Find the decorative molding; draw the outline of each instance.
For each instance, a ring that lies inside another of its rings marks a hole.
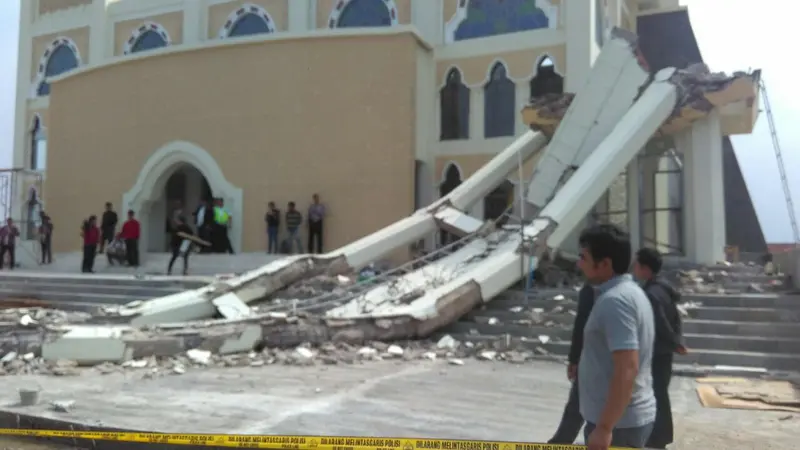
[[[341,15],[345,8],[353,0],[339,0],[333,7],[328,20],[328,28],[338,28],[338,23]],[[398,15],[396,5],[394,0],[379,0],[383,2],[389,11],[391,26],[394,26],[398,24]]]
[[[127,55],[131,53],[134,46],[142,36],[149,32],[157,32],[164,40],[166,44],[165,46],[170,46],[172,42],[171,38],[167,30],[161,25],[155,22],[149,21],[144,22],[144,23],[131,33],[131,35],[124,45],[123,54]]]
[[[270,33],[275,32],[275,23],[266,9],[261,6],[250,3],[246,3],[234,11],[229,15],[227,20],[218,33],[218,38],[223,39],[229,37],[230,32],[237,23],[244,17],[251,14],[259,17],[264,20]]]

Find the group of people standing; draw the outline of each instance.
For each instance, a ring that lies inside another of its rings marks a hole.
[[[127,210],[127,219],[122,225],[120,232],[116,231],[119,219],[111,203],[107,202],[98,227],[97,215],[92,215],[83,221],[80,234],[83,240],[83,256],[81,269],[83,273],[94,273],[94,263],[97,252],[101,254],[117,245],[124,246],[124,262],[131,267],[139,267],[139,242],[141,235],[141,226],[133,210]],[[113,258],[109,258],[110,263]]]
[[[682,325],[678,305],[680,293],[659,275],[662,265],[662,258],[658,251],[646,247],[636,253],[631,276],[627,273],[631,263],[632,248],[628,234],[613,225],[599,225],[583,231],[579,239],[581,253],[579,265],[587,281],[579,293],[579,303],[572,337],[567,374],[572,386],[560,425],[549,444],[573,444],[583,426],[586,445],[591,450],[606,450],[611,447],[664,449],[673,442],[673,423],[668,389],[672,374],[673,354],[686,354],[681,332]]]
[[[215,199],[203,201],[197,208],[193,214],[197,231],[197,235],[200,239],[209,243],[210,245],[200,247],[200,253],[223,253],[234,254],[234,252],[229,234],[232,219],[231,215],[225,207],[223,198],[215,198]],[[179,205],[174,211],[170,222],[173,228],[182,222],[177,218],[183,214],[182,210]],[[173,230],[169,228],[170,234],[174,236]],[[183,223],[188,225],[184,217]]]
[[[282,254],[303,253],[303,247],[300,235],[300,230],[304,219],[302,213],[297,210],[295,202],[288,202],[287,209],[283,217],[286,225],[286,238],[279,243],[281,219],[281,212],[273,201],[269,201],[265,219],[267,230],[267,253],[274,254],[280,253]],[[321,254],[323,250],[324,219],[327,213],[325,205],[321,203],[319,195],[315,193],[312,197],[312,202],[308,209],[307,223],[308,227],[308,236],[307,249],[309,254]]]

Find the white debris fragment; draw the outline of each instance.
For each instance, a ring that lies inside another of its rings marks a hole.
[[[458,345],[458,341],[449,335],[444,335],[437,343],[437,347],[441,349],[455,349]]]
[[[369,347],[361,347],[357,352],[358,356],[359,356],[363,358],[371,358],[377,356],[378,352],[376,349]]]
[[[17,358],[18,354],[19,353],[13,351],[8,353],[1,358],[0,359],[0,363],[6,363],[11,361]]]
[[[403,356],[404,352],[403,348],[397,345],[390,345],[387,350],[387,353],[392,356],[397,357]]]
[[[497,325],[499,322],[498,318],[492,317],[488,319],[488,324],[491,325]]]
[[[267,314],[269,318],[278,319],[284,319],[288,318],[288,314],[284,312],[268,312]]]
[[[172,368],[172,372],[175,374],[180,375],[184,374],[186,371],[185,367],[179,363]]]
[[[186,352],[186,355],[193,363],[201,365],[208,365],[211,360],[211,352],[209,351],[197,349],[191,349]]]
[[[147,366],[149,362],[145,359],[141,359],[139,360],[131,360],[123,362],[122,365],[123,367],[136,368],[143,368]]]
[[[538,338],[539,342],[543,344],[545,344],[549,342],[550,341],[550,337],[547,335],[539,335]]]
[[[50,405],[52,410],[58,412],[65,413],[69,412],[73,409],[76,402],[73,400],[63,400],[59,401],[53,401]]]
[[[22,326],[27,326],[38,323],[30,316],[31,315],[26,314],[19,319],[19,324]]]
[[[310,349],[301,346],[296,348],[294,353],[296,357],[298,357],[301,359],[310,359],[314,357],[313,353]]]
[[[342,285],[347,285],[351,284],[351,279],[343,275],[338,275],[337,277],[337,281]]]
[[[553,296],[553,300],[559,301],[563,301],[565,299],[564,295],[560,294]]]
[[[465,364],[463,360],[459,359],[452,358],[448,360],[448,363],[451,365],[462,366]]]
[[[522,311],[524,309],[520,306],[514,306],[516,307],[509,308],[509,311],[514,313],[518,313]]]
[[[496,351],[483,351],[479,353],[479,358],[484,360],[491,361],[495,360],[497,353]]]
[[[422,354],[422,358],[425,359],[432,361],[435,361],[437,358],[437,356],[435,352],[426,352]]]
[[[35,358],[35,354],[31,352],[32,353],[27,353],[22,356],[23,360],[27,361],[31,361]]]

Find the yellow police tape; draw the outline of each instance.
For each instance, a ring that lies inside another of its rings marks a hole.
[[[279,450],[576,450],[587,449],[582,445],[571,445],[517,442],[503,442],[459,440],[423,439],[364,437],[255,435],[183,434],[118,432],[74,431],[24,429],[0,429],[0,435],[94,440],[178,445],[268,449]],[[609,450],[623,450],[617,447]]]

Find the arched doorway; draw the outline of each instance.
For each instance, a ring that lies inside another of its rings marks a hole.
[[[147,251],[155,252],[168,250],[169,240],[170,221],[179,214],[184,216],[194,227],[196,223],[196,218],[194,214],[199,208],[203,202],[213,199],[213,192],[205,176],[195,167],[187,163],[177,165],[172,174],[167,178],[163,191],[163,198],[153,202],[151,208],[164,208],[164,233],[152,233],[147,244]],[[162,216],[151,210],[149,215],[156,216]]]
[[[233,185],[227,180],[218,164],[208,152],[193,143],[184,141],[174,141],[157,150],[144,164],[133,187],[123,195],[122,205],[125,210],[131,209],[136,212],[142,225],[141,251],[163,252],[166,244],[166,228],[168,212],[175,208],[168,200],[181,200],[188,220],[191,216],[198,201],[209,192],[222,199],[232,218],[230,233],[231,244],[236,252],[241,251],[243,206],[243,194],[242,189]]]
[[[446,196],[462,183],[462,176],[461,171],[455,163],[449,163],[444,171],[444,175],[439,187],[440,197],[441,198]],[[457,239],[456,237],[444,231],[440,231],[440,241],[441,245],[447,245]]]

